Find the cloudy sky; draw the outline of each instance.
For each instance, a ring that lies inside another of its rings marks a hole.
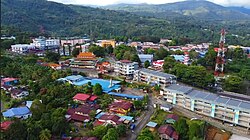
[[[62,3],[67,4],[72,4],[89,5],[100,5],[100,6],[112,4],[125,3],[142,3],[155,4],[172,3],[170,2],[185,1],[183,0],[49,0],[52,1],[58,2]],[[250,7],[250,0],[207,0],[221,5],[228,6],[239,6]]]

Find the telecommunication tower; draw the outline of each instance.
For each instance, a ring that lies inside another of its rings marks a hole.
[[[225,40],[225,29],[222,29],[221,31],[221,35],[219,43],[219,48],[217,48],[217,53],[216,62],[214,75],[217,77],[222,76],[224,75],[223,71],[224,73],[225,56],[225,51],[226,49],[224,48]]]

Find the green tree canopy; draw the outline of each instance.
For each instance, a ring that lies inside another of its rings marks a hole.
[[[74,48],[72,52],[72,55],[73,57],[77,57],[77,54],[78,56],[80,52],[80,48]]]
[[[61,56],[57,53],[49,51],[48,50],[45,54],[45,59],[49,62],[53,62],[57,63],[59,61],[60,57]]]
[[[94,85],[93,89],[93,93],[96,95],[102,95],[102,86],[98,83]]]
[[[189,139],[188,138],[188,133],[189,127],[186,121],[186,119],[182,118],[179,119],[179,120],[174,123],[174,127],[175,129],[178,133],[180,137],[180,139],[185,140]]]
[[[147,68],[150,66],[150,63],[147,59],[144,63],[144,67]]]

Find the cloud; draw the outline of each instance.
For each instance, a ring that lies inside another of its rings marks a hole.
[[[72,4],[89,5],[101,5],[101,6],[105,5],[121,3],[128,3],[132,4],[139,3],[158,4],[170,3],[174,2],[183,1],[185,0],[50,0],[48,1],[53,1],[66,4]],[[250,3],[249,0],[207,0],[215,3],[226,6],[239,6],[250,7]]]

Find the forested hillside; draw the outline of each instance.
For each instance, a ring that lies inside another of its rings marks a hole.
[[[82,36],[85,34],[89,35],[92,39],[97,38],[103,39],[112,38],[116,36],[125,36],[134,39],[138,37],[144,36],[174,38],[178,38],[180,44],[187,43],[214,42],[218,42],[219,38],[219,32],[222,27],[226,28],[230,40],[226,40],[229,44],[240,44],[250,46],[249,39],[250,25],[250,21],[213,21],[199,20],[191,16],[185,16],[181,18],[176,17],[164,19],[138,15],[126,12],[122,12],[82,6],[68,5],[42,0],[1,0],[1,33],[7,35],[15,35],[16,32],[27,32],[39,35],[48,34],[46,35],[63,37],[76,36]],[[231,34],[235,34],[240,35],[237,37],[231,36]]]

